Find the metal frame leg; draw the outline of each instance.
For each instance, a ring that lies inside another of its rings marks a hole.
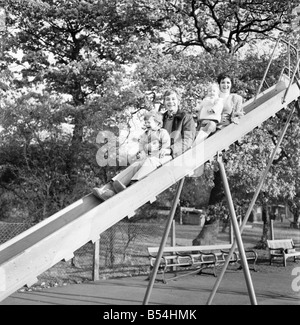
[[[143,305],[147,305],[152,291],[155,280],[159,267],[160,261],[162,257],[164,248],[166,244],[173,221],[176,209],[182,190],[185,179],[184,177],[183,179],[181,179],[177,187],[176,193],[173,202],[168,221],[165,229],[159,249],[152,271],[147,289],[146,293],[144,298]]]
[[[267,166],[260,179],[259,184],[253,197],[244,219],[240,231],[241,235],[246,225],[262,187],[264,183],[270,168],[276,155],[277,151],[279,148],[286,133],[292,117],[295,111],[295,108],[299,109],[299,102],[297,101],[292,109],[280,136],[276,145],[271,155]],[[221,282],[227,268],[232,255],[236,247],[236,240],[235,240],[229,253],[227,257],[220,275],[215,284],[207,303],[209,305],[211,304]]]
[[[225,193],[230,212],[233,229],[235,234],[235,238],[239,251],[242,266],[245,278],[250,299],[252,305],[257,305],[256,298],[250,273],[247,259],[238,223],[231,194],[226,174],[224,165],[221,156],[218,157],[218,162],[220,170],[225,191]]]

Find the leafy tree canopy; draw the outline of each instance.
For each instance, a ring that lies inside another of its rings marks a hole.
[[[255,50],[239,57],[239,50],[260,38],[273,38],[273,32],[287,30],[290,10],[285,1],[204,1],[134,0],[102,1],[86,0],[54,1],[6,0],[5,4],[7,20],[7,31],[4,37],[3,54],[0,58],[1,80],[5,86],[1,91],[1,125],[5,128],[1,133],[0,157],[1,162],[0,193],[2,200],[11,200],[8,192],[19,198],[18,204],[32,201],[29,214],[38,220],[47,216],[85,194],[95,185],[101,185],[117,172],[117,168],[98,167],[95,159],[99,144],[95,142],[98,132],[108,129],[115,131],[119,125],[128,123],[131,117],[154,103],[144,102],[145,95],[150,94],[158,103],[165,88],[175,87],[180,91],[182,107],[193,112],[197,101],[203,98],[207,83],[215,79],[220,72],[226,70],[232,72],[236,80],[234,90],[248,99],[254,96],[269,59],[267,55],[258,56]],[[227,160],[231,178],[235,186],[233,190],[246,196],[241,180],[248,182],[247,191],[252,191],[263,163],[262,157],[268,154],[279,131],[280,119],[273,119],[245,138],[240,146],[232,147]],[[275,198],[283,197],[291,200],[299,194],[295,165],[299,162],[291,155],[297,150],[297,139],[290,133],[271,180],[268,183],[270,195]],[[284,59],[279,55],[268,76],[267,83],[271,84],[278,78]],[[69,133],[65,133],[62,127],[63,123],[72,128]],[[207,184],[211,185],[211,173],[207,172]],[[190,199],[191,187],[185,197]],[[244,170],[249,177],[240,176]],[[296,1],[290,1],[291,7],[296,5]],[[190,47],[191,51],[179,51]],[[196,181],[192,180],[188,183],[194,185]],[[195,46],[202,50],[195,52]]]

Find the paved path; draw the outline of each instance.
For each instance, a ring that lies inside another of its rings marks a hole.
[[[104,280],[82,284],[77,284],[28,292],[17,292],[13,294],[0,303],[0,305],[101,305],[105,306],[120,305],[142,305],[145,295],[148,283],[146,275],[137,277],[113,279]],[[251,272],[252,279],[258,305],[300,305],[300,266],[299,263],[292,267],[284,268],[282,267],[278,268],[279,272]],[[183,306],[194,305],[206,305],[208,299],[214,285],[216,278],[211,275],[192,275],[164,284],[156,281],[149,300],[149,305],[155,306],[160,305],[179,305]],[[213,305],[249,305],[250,303],[243,271],[231,270],[227,270],[219,289],[213,301]]]

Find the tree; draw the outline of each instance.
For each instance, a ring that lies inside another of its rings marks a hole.
[[[19,97],[11,101],[12,92],[10,92],[4,100],[2,96],[0,119],[3,129],[0,134],[1,143],[0,150],[1,154],[0,163],[1,168],[0,179],[0,187],[2,191],[2,200],[11,199],[9,193],[13,193],[15,206],[23,211],[23,219],[27,218],[27,222],[35,222],[45,218],[67,205],[72,203],[79,196],[83,196],[85,187],[81,185],[89,179],[89,172],[91,168],[87,168],[87,163],[83,165],[77,176],[76,186],[71,187],[69,176],[67,172],[67,156],[72,137],[72,133],[61,124],[60,109],[65,104],[58,98],[54,98],[45,94],[38,96],[33,94],[23,95],[19,93]],[[9,216],[9,211],[3,211],[2,219]],[[85,159],[89,160],[92,153],[87,153]]]
[[[142,11],[144,3],[134,1],[58,1],[53,0],[33,3],[9,1],[7,5],[8,19],[8,26],[13,26],[17,28],[17,32],[12,36],[15,41],[14,49],[23,52],[22,59],[17,62],[23,66],[21,80],[16,81],[20,87],[33,84],[43,86],[46,91],[69,95],[69,109],[63,113],[64,117],[71,117],[75,126],[68,161],[70,175],[75,163],[74,156],[78,150],[84,136],[84,131],[86,115],[96,113],[101,110],[105,111],[98,103],[108,90],[109,80],[115,72],[119,70],[121,65],[130,62],[138,49],[132,45],[145,36],[155,39],[154,27],[158,24]]]
[[[257,40],[265,40],[275,36],[280,32],[287,32],[290,28],[292,9],[298,5],[300,1],[283,1],[279,0],[259,1],[227,0],[197,0],[187,1],[165,0],[165,8],[168,24],[172,31],[170,34],[170,47],[193,48],[199,48],[211,53],[217,53],[222,49],[231,54],[235,54],[246,45],[256,44]]]
[[[264,9],[258,1],[240,1],[238,6],[236,1],[181,1],[179,8],[175,1],[155,0],[136,0],[101,1],[87,0],[51,1],[7,0],[5,4],[7,15],[7,35],[0,67],[7,75],[6,84],[10,87],[2,104],[1,120],[8,128],[2,135],[1,151],[10,159],[2,159],[1,187],[19,193],[35,184],[49,186],[43,175],[51,175],[65,180],[65,185],[57,188],[52,181],[48,196],[39,198],[34,191],[27,191],[41,203],[48,201],[43,217],[50,214],[51,201],[61,188],[66,198],[58,205],[53,204],[59,209],[92,187],[107,181],[120,166],[97,166],[95,158],[97,150],[103,143],[95,143],[99,131],[110,130],[117,135],[118,127],[122,124],[126,126],[132,116],[136,116],[149,107],[145,103],[145,94],[154,95],[154,100],[159,103],[163,91],[170,86],[180,89],[183,108],[193,112],[198,99],[202,99],[207,83],[215,79],[218,74],[225,69],[232,71],[236,78],[236,90],[246,98],[253,97],[268,61],[268,57],[255,55],[237,56],[245,41],[250,43],[258,37],[272,34],[271,30],[284,29],[288,19],[286,3],[281,1],[264,1]],[[271,19],[255,29],[247,30],[246,25],[251,29],[266,12],[258,13],[257,9],[265,10],[266,8],[275,10]],[[220,23],[219,37],[209,37],[209,24]],[[206,51],[179,51],[184,45],[191,48],[192,44]],[[60,125],[73,126],[72,130],[66,137],[60,129]],[[280,64],[273,69],[267,81],[271,83],[277,74]],[[17,152],[23,152],[17,160],[12,155]],[[185,42],[193,39],[196,34],[199,42]],[[283,17],[282,24],[275,24],[279,17]],[[171,39],[166,36],[166,31],[173,33]],[[271,31],[260,31],[268,25]],[[233,169],[230,177],[234,178],[237,174]],[[195,27],[195,18],[202,23]],[[12,65],[19,67],[17,71],[12,71]],[[35,175],[32,170],[39,174],[39,178],[33,179]],[[21,196],[20,202],[24,201],[27,196]],[[42,139],[42,133],[50,135]],[[63,157],[63,163],[59,161],[59,156]],[[55,151],[58,157],[52,157]],[[9,128],[9,121],[13,127]]]
[[[96,165],[96,154],[99,144],[95,143],[98,132],[106,128],[117,129],[118,123],[125,115],[125,108],[139,105],[142,96],[128,85],[128,68],[138,53],[147,50],[148,43],[160,40],[155,30],[161,25],[152,15],[155,2],[127,0],[122,1],[79,1],[22,1],[5,1],[7,30],[0,70],[7,71],[10,78],[7,82],[10,89],[6,100],[2,100],[1,123],[6,130],[1,135],[2,170],[1,185],[5,192],[10,191],[19,197],[19,203],[32,202],[30,213],[34,220],[44,218],[78,198],[94,185],[107,180],[107,174],[117,167],[100,167]],[[72,129],[67,135],[63,134],[62,125]],[[14,179],[6,177],[9,169],[13,173]],[[12,66],[19,68],[13,71]],[[13,158],[18,153],[18,159]]]

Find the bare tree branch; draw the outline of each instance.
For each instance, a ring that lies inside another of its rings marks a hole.
[[[177,32],[173,36],[172,44],[185,47],[192,46],[197,46],[201,47],[208,52],[219,51],[221,47],[233,54],[247,44],[253,42],[258,39],[269,38],[273,31],[288,31],[290,27],[290,12],[292,7],[298,5],[298,1],[291,1],[291,7],[287,2],[278,0],[266,1],[250,1],[216,0],[196,0],[188,1],[182,0],[184,4],[183,8],[174,5],[173,1],[166,1],[170,8],[176,9],[176,13],[169,12],[169,20],[173,25],[177,27]]]

